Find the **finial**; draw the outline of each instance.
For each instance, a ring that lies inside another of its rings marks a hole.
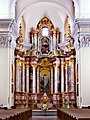
[[[40,29],[36,28],[36,31],[39,32],[39,30]]]
[[[34,29],[35,28],[31,27],[31,31],[34,31]]]
[[[68,24],[68,33],[67,31],[68,38],[71,34],[71,31],[70,24]]]
[[[20,22],[19,31],[19,36],[23,37],[22,36],[22,26]]]
[[[56,27],[56,30],[59,31],[59,29],[60,28]]]

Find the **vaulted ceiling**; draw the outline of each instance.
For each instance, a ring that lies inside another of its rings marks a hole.
[[[24,17],[25,24],[27,27],[26,26],[26,31],[29,32],[31,27],[32,27],[32,26],[36,28],[37,25],[40,20],[45,16],[49,18],[52,22],[55,28],[56,27],[58,26],[63,33],[64,31],[64,27],[67,16],[69,17],[69,21],[72,25],[75,15],[74,17],[75,13],[74,15],[75,9],[75,5],[78,4],[78,0],[11,0],[10,3],[11,7],[10,5],[11,11],[14,4],[15,3],[16,3],[15,6],[15,17],[17,21],[18,24],[22,16]]]

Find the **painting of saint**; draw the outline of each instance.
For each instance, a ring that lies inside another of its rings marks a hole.
[[[48,89],[49,83],[49,77],[45,75],[43,76],[41,76],[40,83],[41,91],[45,93],[46,93],[50,90]]]
[[[42,54],[48,54],[49,50],[49,40],[47,38],[43,38],[41,43],[42,45],[42,49],[41,47]]]

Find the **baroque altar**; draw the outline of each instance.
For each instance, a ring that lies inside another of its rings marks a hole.
[[[55,108],[60,107],[67,103],[67,98],[66,100],[67,96],[70,102],[70,105],[75,105],[76,103],[76,88],[75,83],[76,85],[75,72],[75,55],[74,40],[71,36],[70,25],[68,27],[68,36],[66,41],[62,43],[61,40],[61,32],[59,28],[55,28],[52,22],[46,17],[45,17],[37,24],[37,28],[35,30],[32,26],[30,33],[29,32],[30,39],[28,43],[27,48],[25,48],[25,44],[23,38],[22,31],[22,27],[20,24],[19,32],[19,36],[16,40],[15,59],[15,107],[20,106],[36,108],[40,105],[40,99],[44,97],[42,96],[46,93],[54,109]]]

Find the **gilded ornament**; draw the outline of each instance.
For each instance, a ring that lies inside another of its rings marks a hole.
[[[56,31],[59,31],[59,28],[57,26]]]
[[[19,36],[23,37],[22,36],[23,34],[22,31],[22,26],[20,22],[19,31]]]
[[[71,31],[70,24],[68,24],[68,33],[67,31],[68,38],[71,34]]]

